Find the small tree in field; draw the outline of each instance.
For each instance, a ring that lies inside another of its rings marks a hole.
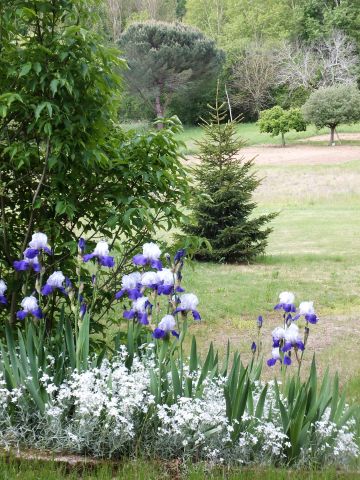
[[[185,25],[151,21],[143,23],[134,23],[121,35],[119,45],[124,53],[130,68],[126,75],[130,89],[151,104],[156,116],[163,117],[167,107],[174,93],[185,88],[194,82],[215,76],[219,69],[223,60],[223,53],[217,49],[214,41],[207,38],[199,31]]]
[[[330,128],[330,145],[334,144],[335,129],[340,124],[349,124],[354,123],[360,120],[360,93],[356,86],[342,85],[336,85],[334,86],[321,88],[311,94],[304,106],[302,110],[306,121],[314,123],[317,128],[327,127]]]
[[[248,262],[252,260],[258,255],[263,253],[267,244],[267,238],[272,230],[267,224],[276,214],[253,216],[256,205],[252,197],[260,182],[253,171],[253,159],[247,160],[237,154],[244,145],[244,141],[236,135],[236,122],[224,122],[227,113],[224,108],[224,104],[219,105],[217,101],[215,107],[211,107],[210,120],[203,125],[205,136],[204,140],[198,142],[200,149],[199,158],[200,166],[194,169],[196,184],[194,189],[193,214],[193,223],[185,228],[186,233],[199,236],[207,240],[211,244],[212,250],[204,249],[198,251],[195,257],[200,260],[205,260],[225,262]]]
[[[260,132],[265,133],[270,133],[271,136],[277,136],[281,134],[282,146],[285,146],[285,134],[291,130],[295,130],[297,132],[306,130],[306,123],[300,109],[296,108],[285,110],[279,106],[274,106],[273,108],[260,112],[260,117],[258,123]]]

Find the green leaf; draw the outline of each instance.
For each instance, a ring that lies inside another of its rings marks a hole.
[[[26,76],[30,71],[32,67],[32,63],[30,62],[28,62],[21,67],[19,77]]]

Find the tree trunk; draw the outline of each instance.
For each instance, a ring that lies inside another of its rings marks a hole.
[[[331,146],[335,146],[335,130],[336,126],[330,126],[330,140],[329,145]]]
[[[155,109],[157,117],[163,117],[163,109],[161,103],[160,96],[160,92],[155,98]],[[157,123],[157,127],[158,129],[162,129],[163,128],[163,124],[161,123]]]
[[[283,147],[285,147],[285,136],[284,132],[281,132],[282,146]]]

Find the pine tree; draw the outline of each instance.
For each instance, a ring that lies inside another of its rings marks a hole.
[[[273,229],[267,224],[278,214],[274,213],[254,217],[254,211],[257,205],[253,199],[253,193],[260,183],[253,170],[254,163],[253,159],[247,160],[239,156],[239,150],[244,147],[245,143],[236,133],[236,121],[226,121],[227,115],[225,104],[220,104],[216,98],[215,108],[210,106],[210,120],[203,123],[203,127],[205,134],[204,139],[198,142],[200,166],[194,168],[194,175],[195,181],[192,210],[193,214],[193,222],[185,228],[185,233],[198,236],[207,239],[212,247],[212,251],[204,248],[196,252],[195,259],[222,262],[249,262],[265,251],[268,236]]]

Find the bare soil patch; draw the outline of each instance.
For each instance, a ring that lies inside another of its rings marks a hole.
[[[360,160],[360,146],[343,145],[329,146],[324,146],[302,145],[297,144],[284,147],[276,145],[268,145],[247,147],[242,150],[240,155],[247,159],[254,158],[257,165],[312,165],[331,164],[331,165],[344,163],[355,160]],[[197,157],[193,155],[186,157],[190,164],[198,164]],[[359,135],[360,140],[360,134],[348,134],[351,135]]]
[[[344,140],[345,141],[349,140],[350,141],[360,141],[360,133],[340,133],[339,135],[335,137],[336,142],[340,140],[340,141]],[[323,135],[318,135],[308,138],[300,140],[302,142],[314,141],[314,142],[318,141],[321,142],[325,141],[329,141],[329,134],[321,134]]]

